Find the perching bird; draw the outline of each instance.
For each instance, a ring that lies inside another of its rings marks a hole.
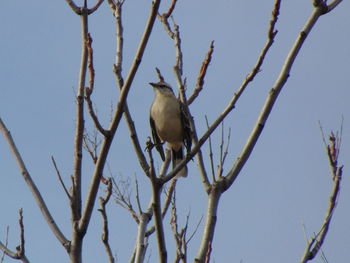
[[[172,152],[173,168],[184,158],[183,151],[183,146],[185,146],[188,153],[191,149],[192,140],[191,137],[191,131],[188,117],[184,111],[184,104],[176,98],[170,85],[163,81],[156,83],[148,83],[154,88],[155,94],[155,98],[150,109],[150,123],[154,144],[164,162],[165,158],[164,151],[162,146],[163,142],[167,142]],[[176,177],[187,177],[187,166],[180,170]]]

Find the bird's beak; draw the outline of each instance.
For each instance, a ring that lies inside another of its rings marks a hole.
[[[153,88],[157,87],[157,84],[155,83],[150,82],[149,84],[153,87],[155,87]]]

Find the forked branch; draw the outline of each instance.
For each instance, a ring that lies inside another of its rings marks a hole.
[[[23,262],[24,263],[29,263],[29,261],[26,256],[25,253],[25,243],[24,232],[23,215],[23,211],[21,208],[19,211],[19,216],[20,236],[20,245],[16,247],[16,252],[12,252],[7,246],[7,241],[5,245],[0,241],[0,250],[4,252],[4,254],[10,257],[10,258],[19,260]]]

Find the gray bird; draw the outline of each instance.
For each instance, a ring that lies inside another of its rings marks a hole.
[[[155,146],[164,162],[165,158],[164,151],[162,146],[163,142],[167,142],[172,152],[173,168],[184,158],[183,151],[183,146],[185,146],[188,153],[191,149],[192,142],[191,131],[188,117],[185,113],[183,103],[176,98],[170,85],[163,81],[156,83],[148,83],[154,88],[155,94],[155,98],[150,109],[150,124],[152,132],[152,135]],[[186,177],[188,172],[186,166],[177,174],[176,178],[181,177]]]

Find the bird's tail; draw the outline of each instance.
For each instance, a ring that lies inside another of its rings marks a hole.
[[[176,152],[173,148],[172,150],[172,153],[173,169],[183,160],[183,149],[182,147],[177,151]],[[177,174],[175,178],[183,177],[187,177],[188,171],[186,164]]]

